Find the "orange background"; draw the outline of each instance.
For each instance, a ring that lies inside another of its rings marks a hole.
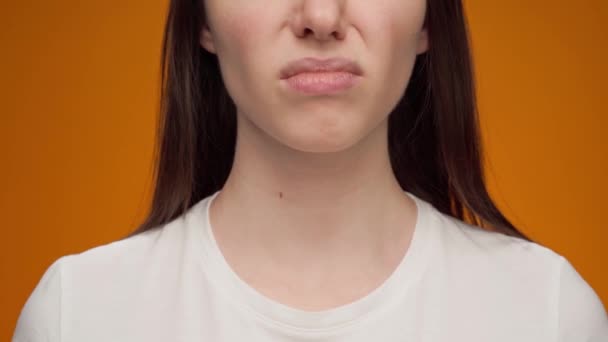
[[[0,5],[1,82],[2,122],[0,127],[1,169],[0,211],[4,223],[0,249],[0,308],[0,340],[9,341],[20,309],[47,267],[60,256],[81,251],[117,239],[135,227],[147,211],[151,182],[150,172],[158,94],[157,86],[160,42],[167,0],[97,0],[79,1],[57,0],[53,1],[4,1]],[[608,145],[602,134],[608,128],[606,90],[608,52],[606,47],[608,3],[604,0],[467,1],[477,69],[483,135],[487,150],[490,188],[500,207],[524,232],[568,258],[604,301],[608,304],[608,275],[606,271],[608,231],[604,218],[608,188]]]

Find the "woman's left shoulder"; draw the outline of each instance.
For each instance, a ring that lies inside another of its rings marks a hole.
[[[528,269],[532,271],[545,270],[554,275],[558,273],[564,258],[561,254],[537,241],[533,241],[480,227],[447,215],[439,213],[435,219],[436,230],[438,234],[437,240],[442,244],[441,248],[455,257],[463,258],[467,261],[476,260],[494,266],[503,265],[507,267],[511,266],[521,271]]]
[[[431,222],[435,234],[432,242],[436,254],[435,265],[445,279],[449,279],[451,287],[461,289],[460,293],[471,293],[476,299],[501,304],[503,309],[512,308],[511,312],[518,312],[518,319],[545,319],[548,324],[555,328],[554,340],[561,342],[580,341],[593,342],[608,341],[608,316],[605,307],[597,293],[568,258],[555,250],[538,242],[532,241],[479,227],[447,215],[436,212]],[[528,310],[520,311],[523,304]],[[465,295],[463,300],[472,300]]]

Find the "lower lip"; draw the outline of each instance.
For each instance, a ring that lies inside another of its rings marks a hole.
[[[358,83],[360,76],[347,72],[308,72],[298,74],[283,80],[290,89],[303,93],[311,95],[318,95],[333,94],[341,92],[353,87]]]

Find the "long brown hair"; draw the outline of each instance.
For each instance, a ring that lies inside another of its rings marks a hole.
[[[441,212],[490,230],[531,241],[504,216],[490,197],[485,184],[472,62],[467,24],[461,0],[427,0],[425,25],[429,35],[429,50],[417,57],[410,81],[402,98],[390,114],[388,134],[390,159],[394,173],[402,188],[431,203]],[[146,219],[130,236],[161,226],[186,212],[192,205],[222,188],[229,174],[234,157],[236,138],[236,108],[225,87],[220,72],[217,56],[208,52],[200,46],[199,35],[206,16],[202,0],[171,0],[163,38],[161,66],[161,103],[154,173],[155,185],[151,209]]]

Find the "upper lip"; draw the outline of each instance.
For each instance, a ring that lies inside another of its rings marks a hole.
[[[330,71],[339,72],[339,71],[348,72],[357,75],[361,75],[362,73],[361,67],[354,61],[344,58],[339,58],[319,59],[311,57],[307,57],[290,62],[280,71],[280,75],[281,79],[285,79],[300,73],[309,72],[332,72]]]

